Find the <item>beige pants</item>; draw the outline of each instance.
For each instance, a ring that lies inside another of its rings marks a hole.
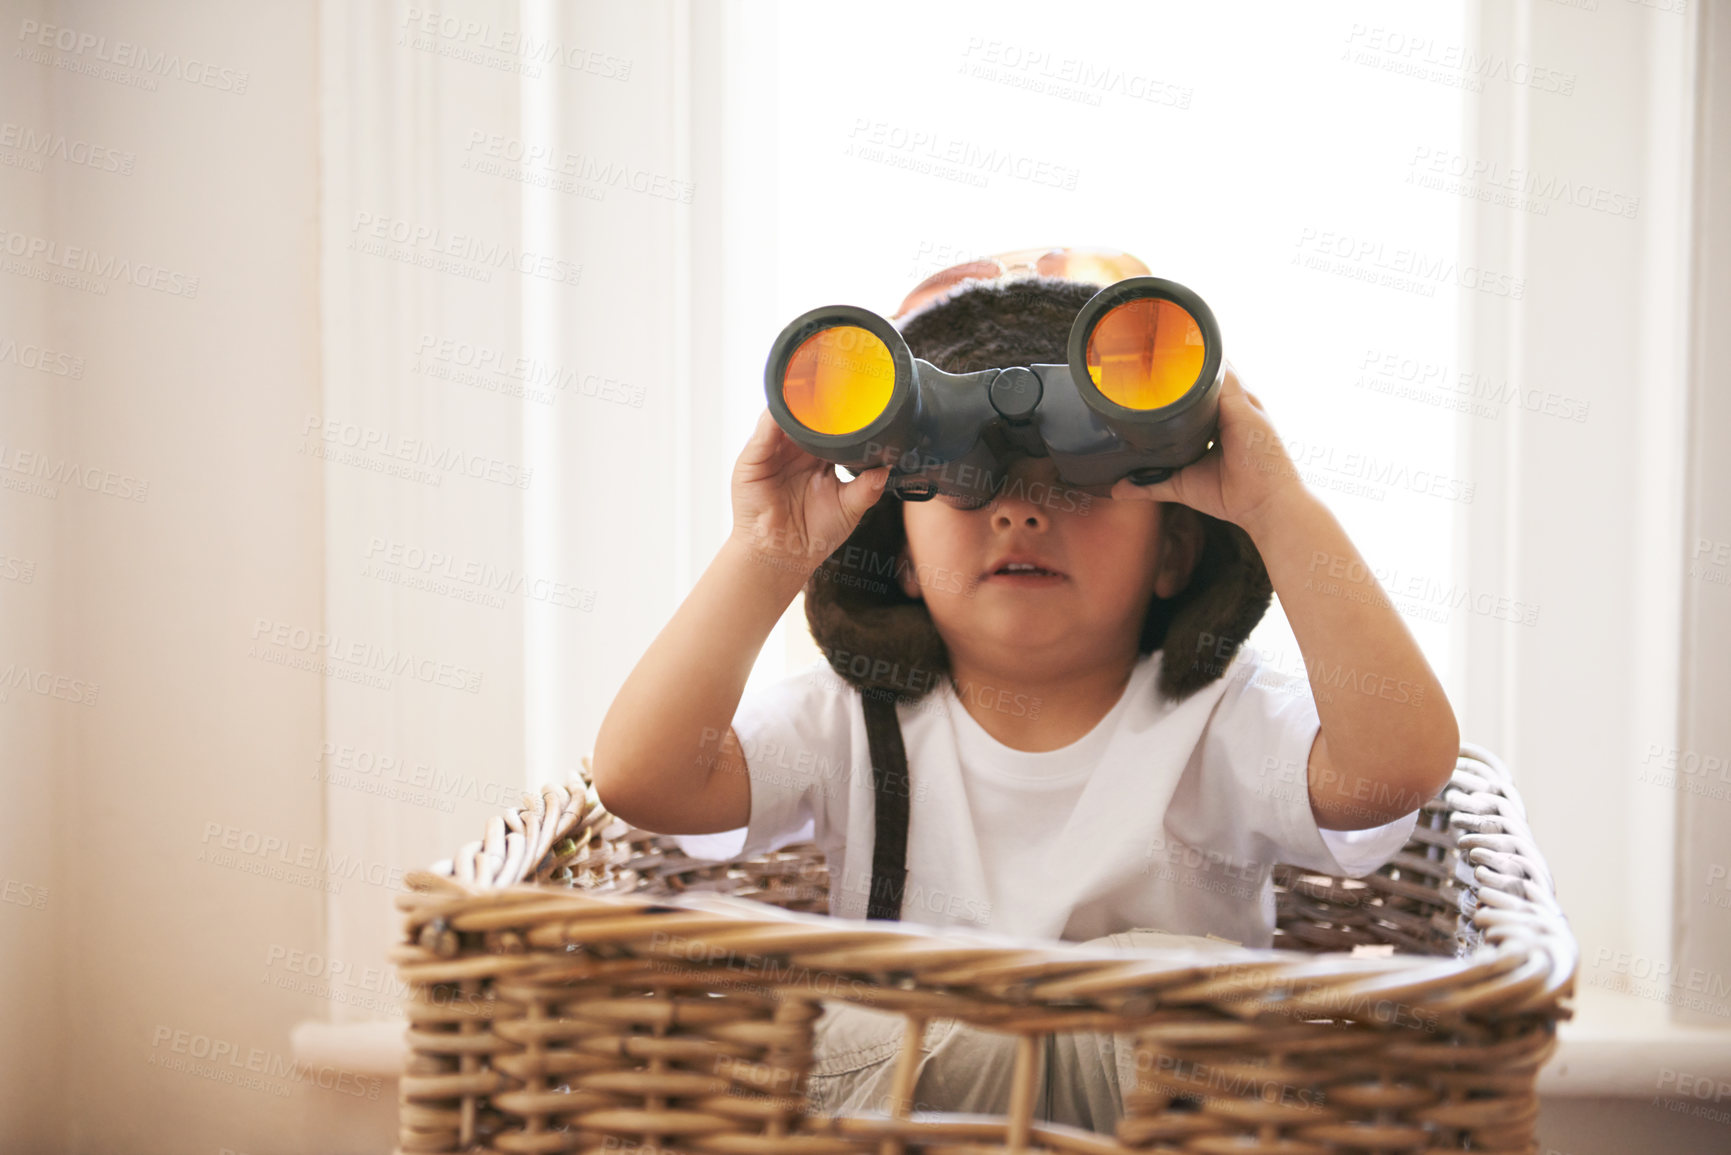
[[[814,1058],[808,1086],[813,1109],[824,1114],[869,1114],[886,1112],[906,1019],[901,1014],[830,1002],[815,1025]],[[1051,1035],[1039,1051],[1034,1118],[1111,1134],[1123,1113],[1123,1092],[1135,1086],[1133,1043],[1130,1035],[1081,1032]],[[950,1019],[933,1019],[925,1027],[911,1110],[1007,1115],[1016,1036],[974,1028]],[[1079,944],[1112,948],[1231,948],[1232,944],[1218,940],[1146,930],[1130,930]]]

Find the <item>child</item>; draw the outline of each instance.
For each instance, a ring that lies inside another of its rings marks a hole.
[[[840,482],[832,466],[799,450],[765,411],[732,476],[734,533],[621,688],[598,733],[592,765],[603,804],[629,823],[682,836],[745,829],[735,853],[758,853],[811,832],[829,862],[832,914],[863,918],[873,889],[874,798],[863,694],[893,694],[907,762],[908,827],[902,919],[1028,937],[1146,946],[1149,929],[1267,947],[1273,932],[1272,866],[1279,861],[1330,874],[1366,875],[1405,845],[1420,805],[1447,782],[1459,750],[1456,721],[1435,674],[1339,523],[1303,485],[1261,405],[1227,367],[1215,449],[1168,481],[1144,488],[1120,480],[1104,498],[1061,486],[1047,457],[1018,461],[994,503],[973,510],[944,498],[908,503],[885,493],[883,468]],[[1065,342],[1077,310],[1100,286],[1040,276],[966,281],[897,322],[913,354],[952,372],[1066,361]],[[823,1109],[876,1107],[898,1039],[895,1019],[834,1005],[820,1022],[812,1091]],[[1001,1111],[1004,1056],[975,1031],[934,1022],[915,1098],[922,1107]],[[740,697],[766,635],[803,586],[811,631],[828,660]],[[1268,606],[1270,588],[1282,598],[1309,680],[1271,678],[1240,645]],[[1128,1058],[1101,1043],[1103,1070],[1047,1092],[1071,1099],[1063,1120],[1108,1130]],[[1005,573],[1012,562],[1032,563],[1044,573]]]

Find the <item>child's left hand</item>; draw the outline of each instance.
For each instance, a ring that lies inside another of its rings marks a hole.
[[[1303,492],[1303,483],[1258,398],[1243,387],[1229,361],[1218,397],[1218,429],[1215,446],[1201,458],[1161,483],[1143,486],[1122,478],[1110,492],[1114,500],[1148,500],[1177,502],[1213,517],[1234,523],[1254,534],[1253,527],[1262,514],[1278,503],[1275,499],[1293,490]]]

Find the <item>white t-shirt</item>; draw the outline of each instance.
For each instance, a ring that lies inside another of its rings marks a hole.
[[[911,790],[903,920],[931,925],[962,925],[1007,935],[1082,941],[1133,928],[1220,936],[1254,948],[1269,946],[1275,921],[1271,866],[1282,862],[1328,874],[1362,876],[1378,868],[1407,843],[1418,811],[1368,831],[1320,831],[1309,804],[1306,765],[1320,723],[1307,682],[1266,669],[1245,649],[1220,678],[1179,703],[1158,692],[1159,653],[1141,656],[1118,702],[1087,735],[1049,753],[1017,751],[994,740],[959,700],[948,678],[918,702],[897,705]],[[743,831],[680,837],[685,852],[703,859],[751,855],[810,837],[821,846],[829,863],[831,914],[863,919],[870,890],[875,808],[862,697],[820,661],[745,693],[733,721],[751,777],[750,819]],[[1039,709],[1037,699],[987,690],[974,698],[981,707],[1025,714]]]

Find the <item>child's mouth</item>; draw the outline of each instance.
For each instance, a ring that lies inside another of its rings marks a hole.
[[[1012,586],[1041,586],[1053,584],[1065,580],[1064,574],[1035,565],[1023,563],[1009,563],[984,575],[985,580]]]

